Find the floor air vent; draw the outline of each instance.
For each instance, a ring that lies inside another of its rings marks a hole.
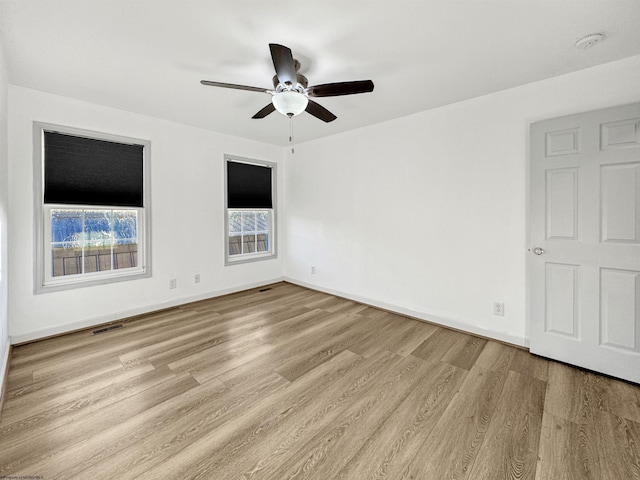
[[[103,328],[97,329],[92,331],[92,334],[95,335],[101,334],[110,331],[122,328],[124,328],[124,324],[114,324],[116,325],[111,325]]]
[[[264,288],[259,290],[259,292],[264,292],[272,289],[270,288],[272,287],[267,287],[269,288]]]

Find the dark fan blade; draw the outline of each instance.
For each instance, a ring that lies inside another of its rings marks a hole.
[[[327,110],[326,108],[311,100],[310,99],[306,108],[306,112],[327,123],[332,121],[338,118],[334,114]]]
[[[275,111],[275,107],[272,102],[258,112],[251,118],[256,119],[260,119],[265,117],[271,113]]]
[[[360,81],[356,81],[332,83],[320,85],[312,86],[307,89],[307,95],[315,97],[324,97],[348,95],[372,92],[375,86],[371,80],[362,80]]]
[[[297,83],[297,78],[295,65],[291,50],[287,47],[277,44],[269,44],[271,55],[278,80],[284,85],[291,85],[295,86]]]
[[[258,87],[247,86],[227,83],[218,82],[203,80],[202,79],[201,84],[208,86],[212,86],[219,87],[234,89],[251,91],[265,93],[270,92],[267,89]]]

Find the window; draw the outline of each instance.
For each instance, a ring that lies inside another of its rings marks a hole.
[[[62,208],[45,205],[45,236],[47,249],[51,254],[45,256],[45,269],[51,277],[47,279],[100,272],[113,272],[117,270],[138,268],[138,225],[139,211],[131,209]]]
[[[226,195],[225,257],[226,265],[276,257],[275,238],[275,210],[274,206],[276,165],[272,163],[234,157],[227,155],[225,159]]]
[[[36,161],[38,176],[36,212],[37,228],[37,264],[36,291],[39,292],[105,283],[149,276],[148,255],[148,228],[149,222],[147,176],[149,142],[42,124],[36,124]]]

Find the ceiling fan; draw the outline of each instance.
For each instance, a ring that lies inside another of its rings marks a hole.
[[[270,51],[276,74],[273,78],[274,90],[262,88],[204,80],[200,81],[204,85],[266,93],[272,95],[272,102],[256,113],[252,118],[257,119],[263,118],[276,110],[286,116],[292,117],[305,111],[319,119],[329,123],[338,117],[309,97],[329,97],[365,93],[373,91],[374,85],[371,80],[365,80],[331,83],[313,86],[309,87],[307,78],[298,72],[301,64],[293,58],[291,50],[285,46],[277,44],[269,44]]]

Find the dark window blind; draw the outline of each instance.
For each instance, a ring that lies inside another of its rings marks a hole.
[[[119,143],[51,132],[44,132],[44,203],[133,207],[143,207],[143,146]]]
[[[269,167],[237,162],[227,161],[227,204],[228,208],[251,208],[255,209],[264,208],[272,208],[272,169]]]

